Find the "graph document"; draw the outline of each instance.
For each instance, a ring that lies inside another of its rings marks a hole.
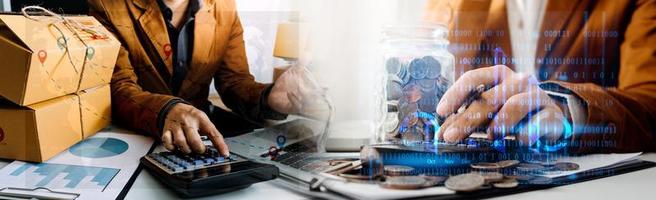
[[[154,142],[151,138],[113,127],[109,127],[99,133],[76,144],[48,161],[41,163],[34,163],[18,161],[14,161],[0,170],[0,189],[9,187],[27,189],[46,188],[52,191],[79,194],[79,199],[116,199],[127,184],[139,165],[139,158],[148,153]]]

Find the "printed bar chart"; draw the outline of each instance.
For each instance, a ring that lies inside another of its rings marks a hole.
[[[28,184],[34,187],[44,187],[54,189],[60,188],[75,189],[79,188],[92,189],[96,188],[100,191],[103,191],[106,187],[118,173],[120,169],[69,165],[57,164],[41,163],[37,164],[33,163],[24,163],[23,165],[13,171],[10,175],[19,178],[24,176],[26,181],[32,181]]]

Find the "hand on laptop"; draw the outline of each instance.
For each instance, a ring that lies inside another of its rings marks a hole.
[[[216,128],[205,113],[188,104],[181,103],[177,103],[167,114],[161,139],[166,149],[172,151],[177,149],[187,154],[192,152],[201,153],[205,152],[205,146],[200,137],[201,134],[208,136],[216,149],[224,156],[229,156],[229,152],[227,144],[225,144],[223,137]]]
[[[310,72],[305,67],[298,65],[289,68],[278,78],[269,95],[268,100],[269,106],[274,110],[281,113],[299,115],[316,119],[321,119],[324,117],[326,108],[326,103],[323,99],[324,97],[325,89],[319,86]]]
[[[436,110],[438,116],[449,116],[442,125],[438,134],[439,138],[449,142],[457,142],[466,138],[473,132],[481,128],[487,131],[489,139],[502,138],[506,135],[516,134],[518,140],[524,144],[530,146],[541,138],[550,141],[557,141],[561,136],[564,128],[562,121],[564,117],[563,112],[557,104],[539,87],[535,77],[517,73],[503,65],[488,67],[465,72],[444,95],[440,101]],[[491,89],[482,93],[480,98],[474,102],[462,113],[454,114],[461,106],[472,90],[480,85],[484,85]],[[529,126],[533,127],[531,131],[526,128],[515,130],[515,126],[530,113],[534,113],[538,111],[528,122]]]

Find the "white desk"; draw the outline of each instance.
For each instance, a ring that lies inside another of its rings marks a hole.
[[[647,199],[654,194],[654,186],[656,186],[656,167],[647,169],[610,177],[569,185],[547,189],[500,197],[496,199],[543,199],[547,200],[560,199],[575,199],[579,200],[588,199],[594,200],[603,199]],[[203,198],[200,199],[269,199],[273,200],[278,199],[290,200],[301,199],[308,199],[308,197],[302,195],[285,189],[275,182],[280,180],[255,184],[245,189],[219,195]],[[154,199],[179,199],[174,193],[166,188],[147,172],[142,170],[131,189],[127,194],[126,199],[137,199],[141,200]],[[642,155],[642,159],[656,162],[656,153],[650,153]],[[5,160],[0,162],[0,168],[9,163]]]

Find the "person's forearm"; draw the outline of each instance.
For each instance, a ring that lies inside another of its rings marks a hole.
[[[653,151],[656,146],[653,123],[656,111],[656,99],[648,96],[635,94],[629,91],[623,91],[615,89],[607,89],[590,83],[584,84],[579,84],[554,81],[554,83],[568,89],[578,96],[586,106],[587,114],[587,118],[584,123],[579,125],[569,144],[569,150],[574,153],[601,152],[630,152],[650,150]]]

